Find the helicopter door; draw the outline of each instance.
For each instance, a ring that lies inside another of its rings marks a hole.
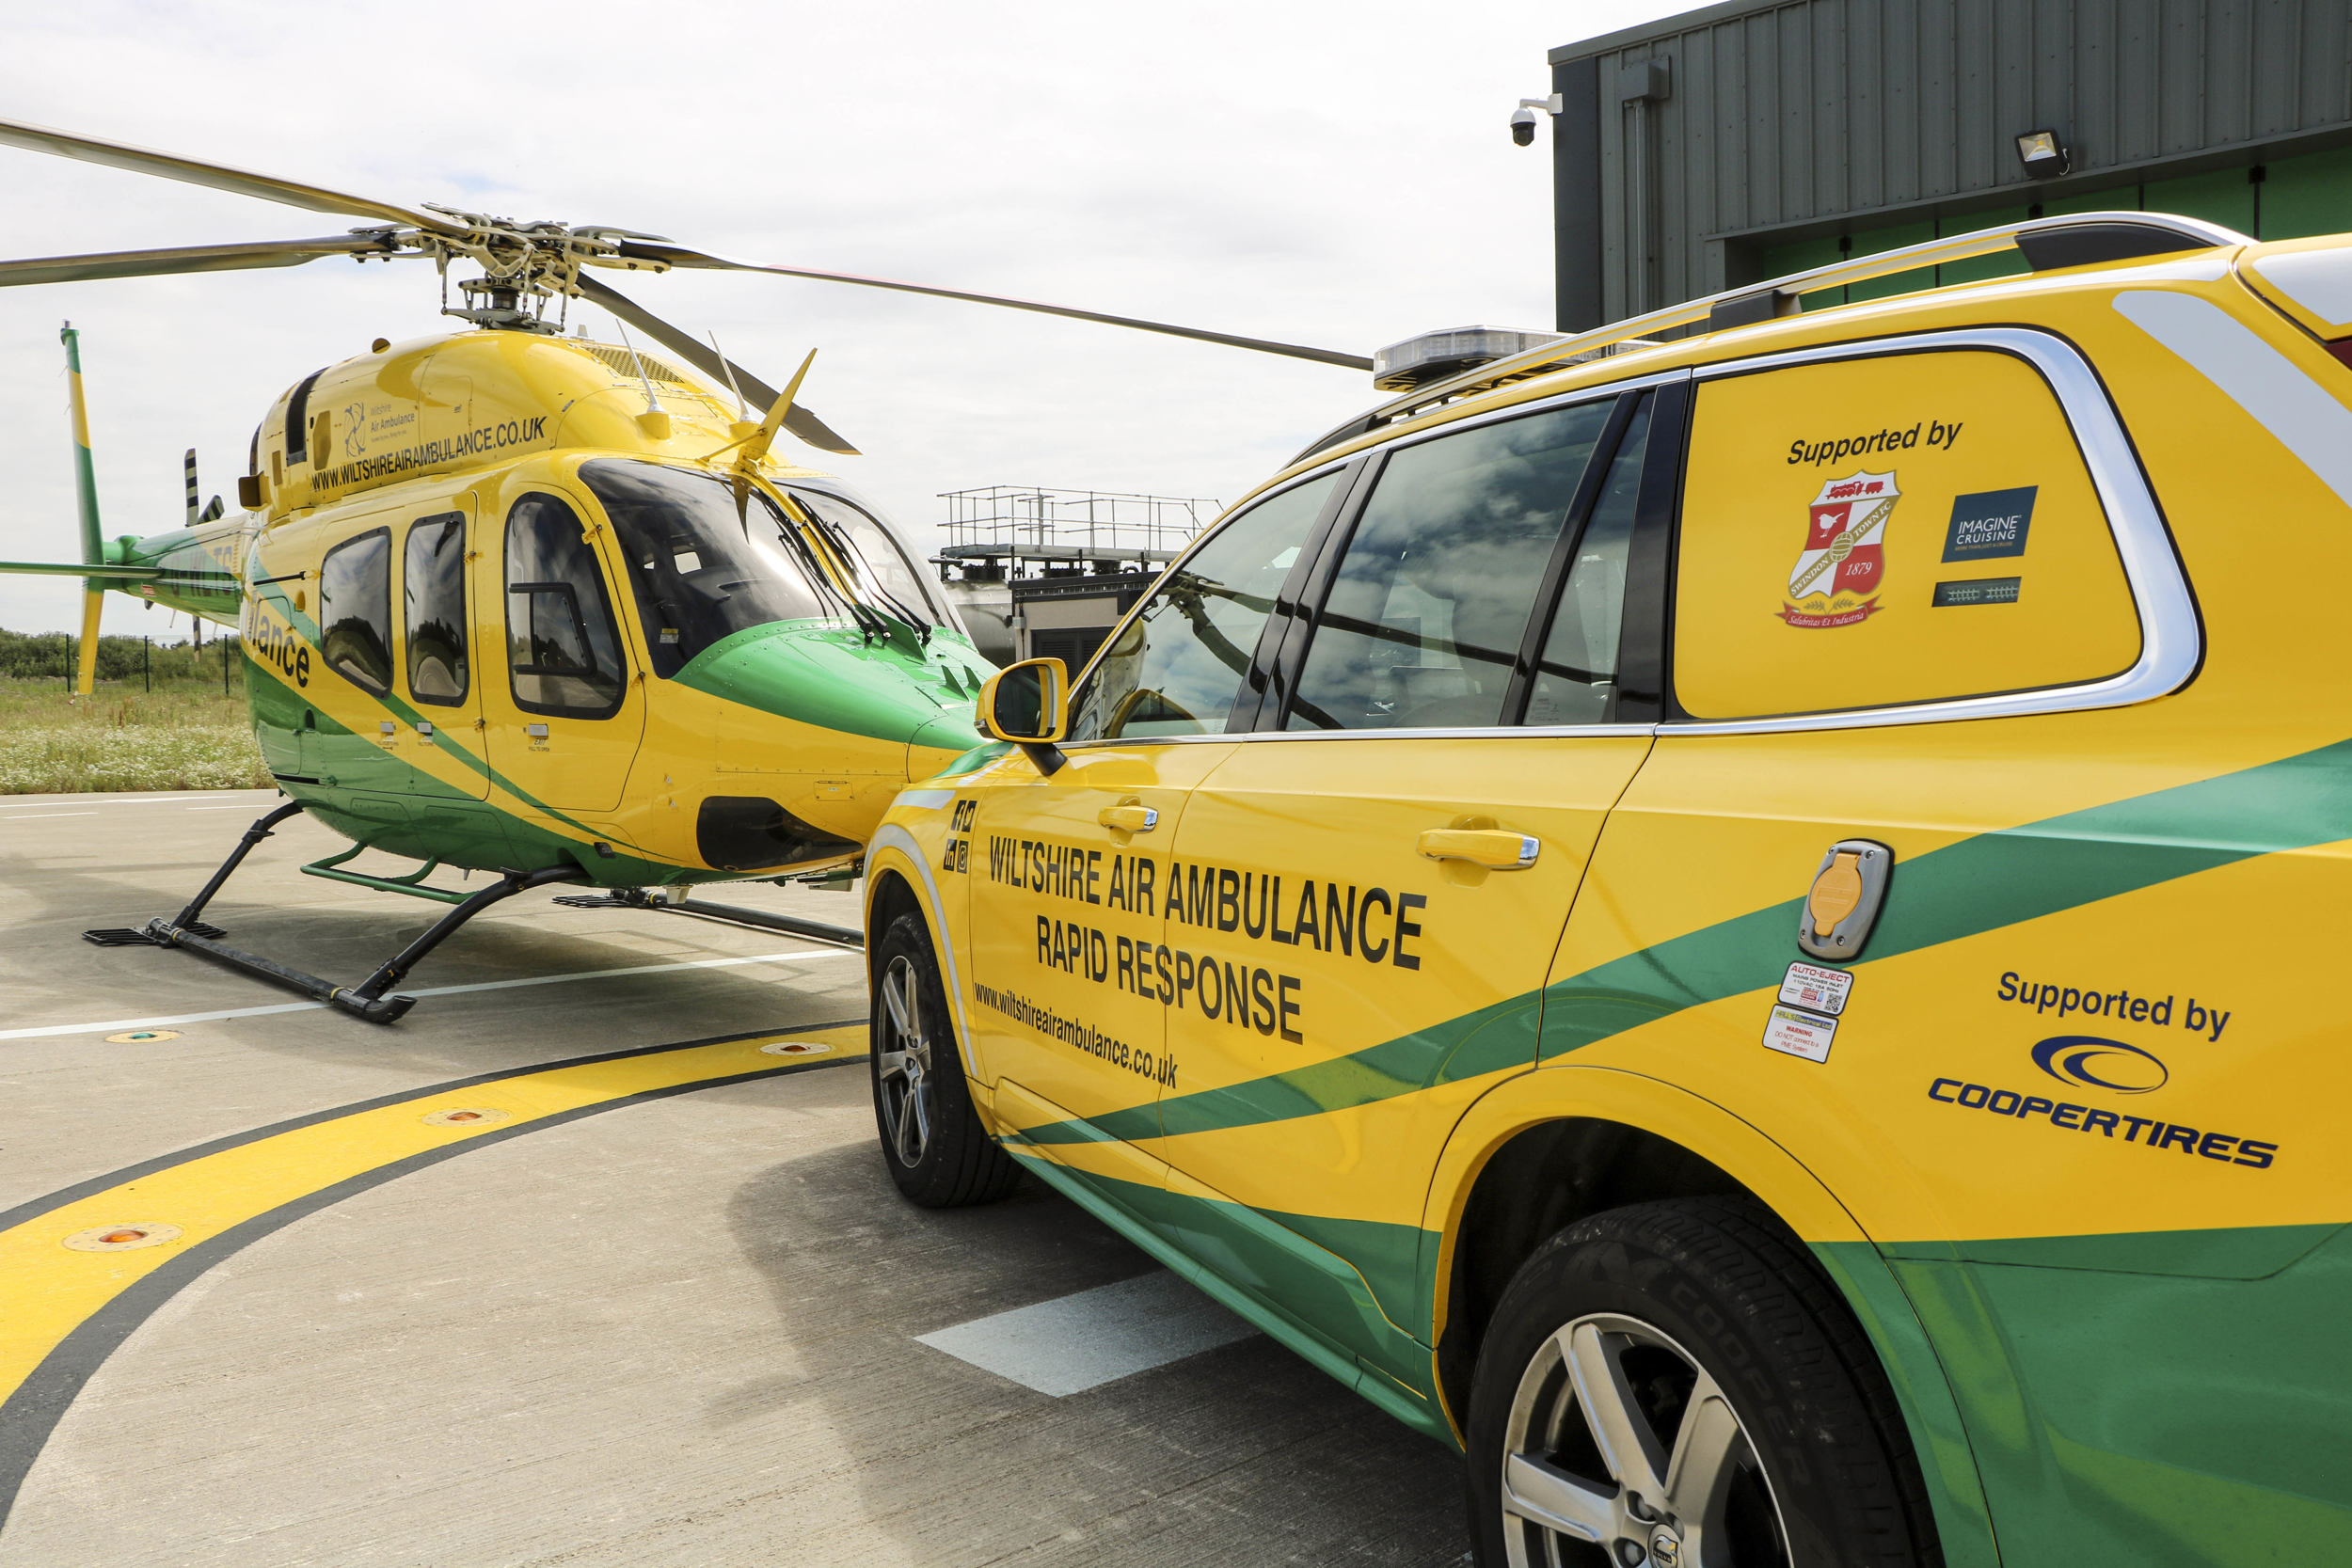
[[[475,678],[466,563],[472,542],[474,498],[465,495],[447,509],[408,521],[401,547],[402,682],[408,704],[408,791],[416,796],[483,799],[489,787],[483,767],[481,684]]]
[[[571,501],[538,490],[521,495],[507,512],[495,559],[484,551],[483,623],[504,645],[504,675],[480,681],[487,755],[496,782],[526,807],[598,811],[616,808],[644,726],[644,696],[626,654],[602,552]]]

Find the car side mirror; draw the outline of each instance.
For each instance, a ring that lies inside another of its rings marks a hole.
[[[1069,689],[1067,667],[1059,657],[1029,659],[1007,667],[986,682],[976,704],[981,727],[992,738],[1018,744],[1046,776],[1057,771],[1065,760],[1057,744],[1067,734]]]

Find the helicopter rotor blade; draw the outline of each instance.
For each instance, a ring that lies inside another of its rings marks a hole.
[[[454,234],[464,230],[446,218],[405,207],[171,153],[28,123],[0,119],[0,143],[140,173],[153,175],[330,214],[368,217],[438,233]]]
[[[1375,368],[1371,358],[1339,351],[1247,337],[1017,298],[850,274],[745,261],[668,244],[624,242],[619,247],[622,257],[666,262],[676,267],[746,271],[871,287],[1019,309],[1132,328],[1369,372]]]
[[[659,318],[614,290],[582,272],[576,280],[581,295],[641,330],[721,384],[727,383],[729,367],[746,401],[758,406],[764,413],[781,395],[751,372],[724,360],[707,345]],[[811,447],[843,455],[861,455],[857,450],[796,401],[783,420],[784,427]]]
[[[344,235],[311,239],[122,251],[46,258],[0,261],[0,286],[19,285],[233,270],[295,266],[329,255],[346,254],[356,256],[395,254],[379,235]]]

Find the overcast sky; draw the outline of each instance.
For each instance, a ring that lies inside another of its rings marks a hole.
[[[1549,150],[1512,146],[1504,125],[1517,99],[1548,91],[1547,49],[1687,8],[1647,0],[1162,4],[620,5],[593,0],[532,11],[416,0],[397,6],[1,0],[0,114],[391,199],[649,230],[731,255],[967,287],[1363,353],[1424,329],[1475,324],[1550,325]],[[794,454],[846,476],[922,537],[946,515],[938,492],[1001,483],[1237,499],[1315,435],[1376,400],[1364,373],[1049,318],[801,280],[677,274],[618,280],[644,304],[781,383],[809,348],[821,350],[802,398],[866,455]],[[58,323],[79,325],[105,531],[149,533],[182,521],[181,452],[198,447],[206,494],[232,491],[253,425],[285,386],[324,363],[444,326],[430,266],[322,260],[298,269],[0,290],[0,427],[9,480],[0,497],[0,560],[77,559]],[[335,234],[348,223],[252,199],[0,148],[0,256]],[[77,582],[0,577],[0,626],[32,631],[77,626]],[[187,625],[110,594],[106,631],[183,636]]]

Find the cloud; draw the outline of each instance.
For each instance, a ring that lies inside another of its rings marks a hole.
[[[1083,5],[576,5],[532,20],[436,0],[404,6],[98,3],[14,17],[0,87],[9,115],[370,195],[650,230],[734,255],[950,284],[1365,353],[1418,330],[1473,322],[1544,327],[1550,320],[1549,155],[1510,146],[1503,122],[1516,98],[1547,91],[1546,48],[1668,12],[1669,5],[1168,4],[1147,8]],[[779,380],[810,346],[822,350],[804,397],[869,454],[836,468],[918,531],[945,518],[939,492],[1005,482],[1238,499],[1311,437],[1375,400],[1361,373],[1068,322],[807,281],[684,274],[628,280],[632,296]],[[325,261],[283,271],[0,290],[0,420],[9,481],[0,505],[0,557],[72,560],[76,541],[56,324],[72,317],[82,340],[106,531],[151,532],[180,522],[182,449],[198,447],[208,490],[232,491],[255,420],[292,381],[370,342],[442,330],[431,268]],[[339,232],[343,220],[36,154],[0,149],[9,197],[0,254],[20,256]],[[0,578],[0,626],[71,629],[78,618],[72,583]],[[108,630],[161,632],[166,615],[110,595]]]

